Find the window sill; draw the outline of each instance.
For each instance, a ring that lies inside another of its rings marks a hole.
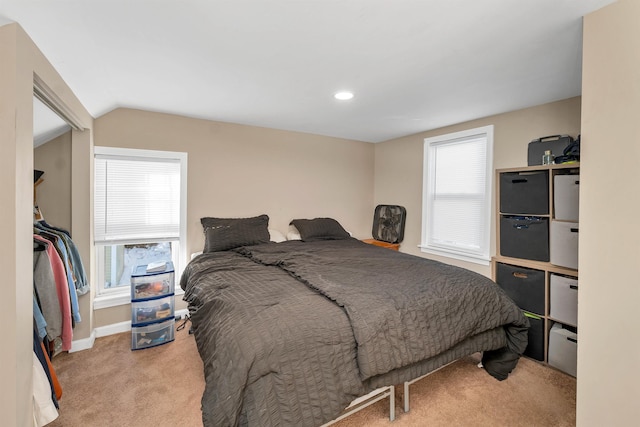
[[[126,293],[122,292],[116,292],[118,293],[113,293],[101,295],[95,297],[93,303],[93,309],[95,310],[102,309],[124,305],[131,304],[131,297],[129,292]],[[174,296],[184,295],[184,291],[180,288],[175,290]]]
[[[428,253],[434,255],[451,258],[463,261],[477,264],[486,266],[490,265],[490,259],[483,257],[478,256],[474,256],[467,254],[452,252],[421,245],[417,245],[423,253]]]

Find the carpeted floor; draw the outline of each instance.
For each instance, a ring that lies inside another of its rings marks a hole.
[[[203,366],[196,348],[193,336],[188,334],[187,328],[175,333],[175,341],[156,347],[131,352],[131,333],[118,334],[96,339],[93,349],[68,354],[63,353],[53,359],[53,364],[63,389],[58,419],[48,425],[55,427],[126,427],[130,426],[159,427],[170,426],[179,427],[201,426],[200,401],[204,388]]]
[[[157,347],[136,351],[130,351],[130,332],[97,339],[92,349],[70,354],[65,353],[55,357],[53,363],[63,389],[58,419],[48,425],[54,427],[126,427],[130,426],[171,427],[194,427],[202,425],[200,415],[200,400],[204,387],[202,367],[193,336],[186,329],[176,332],[176,341]],[[366,427],[511,426],[575,426],[576,379],[529,359],[522,359],[516,369],[506,381],[499,382],[477,367],[479,355],[463,359],[433,374],[411,386],[411,412],[402,412],[402,386],[396,387],[396,420],[391,424],[388,419],[388,399],[384,400],[334,425],[338,427]]]

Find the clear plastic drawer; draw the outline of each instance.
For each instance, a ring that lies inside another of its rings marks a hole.
[[[174,317],[174,296],[172,295],[165,297],[142,301],[131,302],[132,324],[134,326],[142,326],[149,323],[154,323],[162,320],[166,320]]]
[[[171,319],[166,321],[158,323],[150,324],[146,326],[138,327],[132,327],[132,341],[131,346],[132,350],[137,350],[157,346],[173,341],[174,339],[175,320]]]

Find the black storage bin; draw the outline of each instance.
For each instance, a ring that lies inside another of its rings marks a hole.
[[[544,361],[544,319],[534,315],[524,312],[530,323],[530,327],[528,331],[528,345],[523,354],[539,361]]]
[[[544,215],[549,214],[549,176],[548,171],[536,171],[532,172],[506,172],[500,174],[500,212],[505,213],[516,214]]]
[[[534,313],[543,315],[545,311],[545,273],[544,271],[520,267],[501,263],[497,263],[496,282],[505,292],[521,309]]]
[[[503,256],[548,262],[550,258],[549,255],[549,218],[514,216],[505,216],[500,217],[500,254]]]

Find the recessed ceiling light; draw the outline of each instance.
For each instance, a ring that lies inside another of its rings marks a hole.
[[[354,96],[355,95],[351,92],[346,91],[342,91],[334,94],[334,98],[338,100],[349,100],[353,98]]]

